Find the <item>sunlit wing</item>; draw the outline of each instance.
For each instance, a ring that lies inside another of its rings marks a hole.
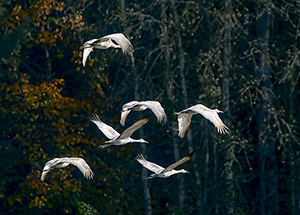
[[[93,47],[89,47],[91,48],[84,48],[83,52],[83,56],[82,63],[84,67],[86,63],[86,61],[90,53],[93,49]]]
[[[165,168],[163,172],[166,172],[171,170],[184,163],[190,160],[194,153],[194,151],[192,151],[192,152],[188,154],[188,155],[184,157],[180,160],[173,164]]]
[[[154,163],[148,161],[144,158],[142,154],[139,154],[136,158],[136,160],[146,168],[151,171],[155,173],[158,173],[163,171],[164,169],[164,168]]]
[[[130,113],[130,110],[126,110],[128,111],[121,111],[121,115],[120,124],[124,126],[125,124],[125,122],[129,113]]]
[[[44,166],[41,177],[41,179],[43,182],[45,178],[49,171],[56,167],[56,166],[64,164],[64,160],[63,162],[61,158],[55,158],[51,160],[50,160],[47,162],[46,163]],[[69,164],[65,164],[66,167]]]
[[[123,53],[130,54],[132,53],[134,49],[130,41],[121,33],[114,33],[116,34],[111,34],[103,37],[98,40],[109,39],[110,39],[114,40],[117,44],[121,46],[122,50]]]
[[[94,174],[91,169],[89,165],[88,165],[84,159],[80,158],[70,158],[69,161],[69,163],[75,166],[81,171],[85,178],[89,179],[93,179]]]
[[[138,102],[142,105],[146,106],[148,108],[154,113],[157,118],[158,122],[161,123],[165,124],[167,121],[167,117],[165,112],[163,108],[159,102],[155,101],[145,101],[141,102]]]
[[[46,176],[49,171],[55,168],[62,168],[66,167],[70,164],[71,164],[77,167],[83,173],[84,177],[88,179],[92,179],[93,177],[93,172],[83,158],[72,158],[64,157],[62,158],[55,158],[47,162],[44,167],[43,170],[41,177],[41,179],[43,182]]]
[[[97,125],[98,129],[102,131],[102,132],[107,138],[112,139],[116,138],[121,135],[120,134],[110,126],[102,122],[98,116],[99,115],[94,114],[90,117],[90,121],[91,121]]]
[[[192,114],[188,113],[182,113],[178,114],[178,132],[179,130],[178,136],[182,138],[184,137],[186,132],[189,127],[191,122]]]
[[[201,104],[196,105],[189,108],[194,111],[200,114],[208,120],[213,123],[215,127],[216,127],[218,132],[223,134],[228,132],[228,127],[223,123],[218,114],[216,111],[217,110],[213,110]]]
[[[120,138],[126,138],[131,136],[135,131],[139,129],[148,122],[151,116],[151,114],[146,117],[136,122],[132,125],[126,129],[121,133]]]
[[[209,116],[205,117],[212,122],[217,129],[218,132],[222,134],[224,134],[228,132],[228,128],[222,121],[216,112],[213,112],[215,113],[211,113]]]

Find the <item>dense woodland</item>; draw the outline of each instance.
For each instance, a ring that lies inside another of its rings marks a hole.
[[[1,0],[0,5],[0,102],[0,129],[1,133],[0,154],[0,214],[146,214],[234,214],[239,215],[264,214],[300,214],[300,114],[299,110],[300,104],[300,0],[284,0],[277,1],[265,0],[210,0],[168,0],[141,1],[117,0]],[[133,100],[158,100],[164,107],[168,117],[167,125],[158,124],[153,115],[149,122],[132,136],[148,140],[149,144],[132,143],[121,147],[97,148],[107,139],[88,118],[95,112],[105,122],[120,132],[139,119],[147,115],[149,111],[131,113],[124,127],[119,124],[122,104]],[[228,134],[219,134],[210,122],[200,115],[194,116],[190,127],[184,139],[178,137],[176,112],[198,103],[225,111],[220,116],[230,130]],[[82,66],[82,44],[88,40],[118,32],[124,33],[134,47],[134,62],[119,49],[95,50],[89,55],[86,67]],[[156,178],[149,180],[144,179],[151,174],[134,159],[141,152],[147,159],[166,167],[191,151],[196,150],[192,159],[181,166],[191,173],[175,175],[165,179]],[[95,175],[93,180],[86,180],[78,169],[73,166],[54,170],[48,174],[44,182],[40,181],[41,172],[46,162],[53,157],[83,157],[91,167]]]

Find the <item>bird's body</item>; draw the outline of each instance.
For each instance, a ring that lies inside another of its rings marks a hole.
[[[83,61],[82,59],[83,66],[85,66],[86,60],[93,48],[98,49],[118,48],[121,48],[123,53],[128,54],[132,54],[132,53],[134,49],[132,45],[128,39],[121,33],[114,33],[116,34],[111,34],[100,38],[98,39],[93,39],[88,41],[83,44]]]
[[[131,142],[137,142],[148,143],[146,140],[142,139],[134,139],[130,137],[134,132],[140,128],[149,121],[150,117],[150,115],[136,122],[132,125],[126,129],[120,134],[110,126],[102,122],[99,117],[95,114],[93,114],[90,118],[91,121],[96,124],[99,130],[110,140],[104,142],[108,144],[101,145],[98,147],[103,148],[105,148],[112,145],[124,145]]]
[[[182,173],[190,173],[184,169],[179,170],[175,170],[176,167],[186,162],[191,159],[192,156],[194,152],[195,151],[191,152],[191,153],[175,163],[165,168],[162,167],[154,163],[148,161],[144,158],[142,154],[139,154],[136,158],[136,160],[146,168],[151,171],[155,173],[153,175],[152,173],[148,179],[150,179],[156,177],[165,178],[169,177],[172,175]]]
[[[66,167],[70,164],[71,164],[77,167],[83,173],[84,177],[88,179],[92,179],[94,175],[91,169],[84,159],[75,157],[70,157],[72,158],[66,157],[64,157],[60,158],[55,158],[47,162],[44,167],[42,172],[41,179],[43,182],[46,176],[49,171],[55,168],[62,168]]]
[[[159,102],[157,101],[132,101],[128,103],[127,103],[122,106],[121,116],[120,123],[124,126],[128,115],[130,112],[131,111],[143,111],[149,108],[154,114],[156,116],[159,123],[165,124],[167,120],[167,117],[165,112],[163,108]]]
[[[195,114],[200,114],[213,123],[215,127],[216,127],[218,132],[223,134],[228,132],[228,128],[222,121],[218,115],[218,113],[223,113],[223,112],[217,109],[211,109],[201,104],[198,104],[193,106],[174,114],[178,115],[178,127],[179,133],[178,135],[182,138],[184,137],[186,132],[190,125],[192,116]]]

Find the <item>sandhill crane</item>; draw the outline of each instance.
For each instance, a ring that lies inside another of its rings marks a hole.
[[[110,140],[104,142],[108,144],[100,145],[99,148],[105,148],[112,145],[124,145],[131,142],[135,142],[148,143],[146,140],[142,139],[134,139],[130,137],[133,133],[144,125],[149,121],[151,114],[146,117],[136,122],[132,125],[126,129],[120,134],[110,126],[102,122],[99,117],[95,114],[94,114],[90,117],[90,121],[91,121],[96,124],[98,128],[106,137],[110,139]]]
[[[127,103],[122,106],[120,123],[124,126],[128,115],[130,112],[131,111],[143,111],[147,109],[148,108],[154,113],[157,118],[158,122],[164,124],[166,123],[167,119],[166,113],[165,113],[164,109],[158,101],[132,101]]]
[[[217,109],[211,109],[201,104],[198,104],[193,106],[174,114],[178,115],[178,128],[179,132],[178,135],[182,138],[184,137],[186,132],[190,125],[191,121],[191,117],[195,114],[200,114],[213,123],[215,127],[216,127],[218,132],[223,134],[228,132],[228,128],[222,121],[218,115],[218,113],[222,113],[224,112]]]
[[[165,168],[162,167],[154,163],[148,161],[144,158],[142,154],[139,154],[136,158],[136,160],[146,168],[151,171],[155,173],[153,174],[152,174],[146,179],[150,179],[156,177],[165,178],[175,174],[182,173],[190,173],[184,169],[179,170],[175,170],[176,167],[190,160],[194,153],[194,151],[193,151],[184,157],[180,160],[173,164]]]
[[[93,179],[94,174],[89,166],[84,159],[76,157],[64,157],[60,158],[55,158],[51,160],[48,161],[45,165],[43,169],[41,177],[41,181],[45,181],[44,180],[46,176],[49,171],[55,168],[62,168],[66,167],[70,164],[71,164],[77,167],[83,174],[85,178],[89,179]]]
[[[121,33],[115,33],[100,38],[98,39],[93,39],[88,41],[83,44],[83,57],[82,62],[84,67],[85,66],[86,60],[93,48],[98,49],[107,49],[111,47],[114,48],[121,48],[123,53],[130,55],[132,54],[134,49],[132,45],[128,39]]]

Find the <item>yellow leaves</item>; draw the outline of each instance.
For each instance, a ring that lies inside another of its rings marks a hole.
[[[24,104],[27,109],[31,109],[46,108],[50,106],[52,107],[56,107],[60,105],[61,104],[56,102],[63,99],[62,95],[60,94],[61,92],[60,86],[64,84],[64,80],[62,79],[56,79],[51,83],[43,83],[39,85],[36,85],[28,84],[28,77],[21,77],[21,83],[22,81],[21,88],[18,84],[10,86],[7,86],[6,90],[11,91],[12,95],[17,96],[21,96],[23,99]],[[33,119],[37,119],[38,117],[36,114],[33,118]]]
[[[102,96],[104,96],[104,92],[103,92],[101,84],[98,83],[96,86],[97,86],[97,93]]]
[[[39,33],[36,40],[38,44],[39,43],[47,43],[51,45],[56,41],[56,39],[52,33],[51,32],[47,32],[43,31]]]
[[[47,202],[47,200],[44,196],[38,197],[40,196],[36,196],[35,198],[31,200],[29,204],[29,208],[35,207],[42,208],[44,205],[45,207],[45,202]]]
[[[13,195],[8,197],[8,201],[10,205],[13,205],[17,202],[22,204],[23,202],[22,196],[20,194],[18,195]]]

